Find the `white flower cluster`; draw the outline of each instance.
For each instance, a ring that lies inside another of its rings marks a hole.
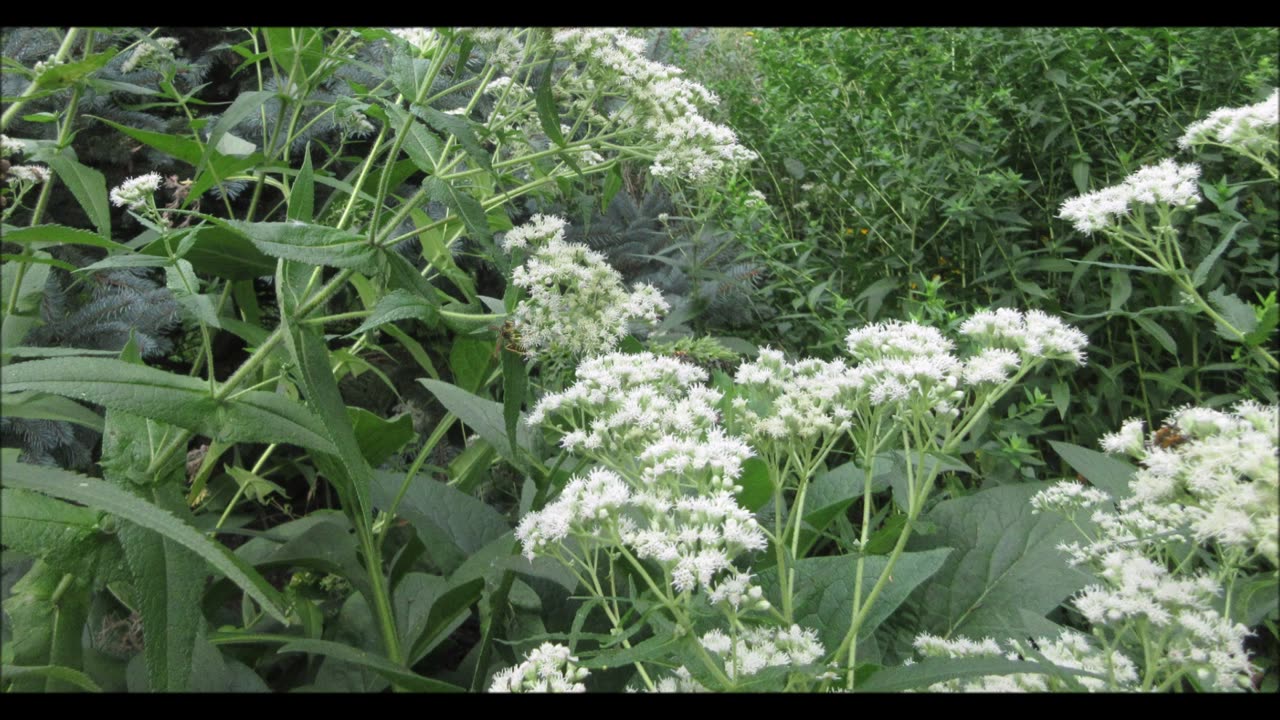
[[[391,33],[414,47],[420,56],[424,56],[439,44],[440,36],[431,28],[417,27],[413,28],[400,28],[392,29]]]
[[[488,692],[493,693],[585,693],[585,686],[582,681],[589,675],[589,671],[574,664],[579,658],[572,655],[567,647],[548,642],[529,652],[524,662],[495,674]]]
[[[578,357],[611,351],[626,334],[631,320],[654,324],[670,308],[655,286],[637,283],[630,293],[624,288],[620,274],[601,255],[580,244],[564,242],[563,238],[564,220],[538,215],[529,224],[507,232],[504,244],[508,250],[528,246],[530,240],[543,240],[524,264],[513,271],[512,282],[526,291],[528,296],[514,311],[513,320],[524,348],[532,356],[550,354]]]
[[[1192,207],[1202,199],[1196,182],[1202,170],[1198,164],[1178,164],[1170,158],[1156,165],[1143,167],[1128,177],[1123,183],[1067,200],[1060,208],[1059,217],[1071,221],[1080,232],[1091,234],[1111,225],[1120,218],[1127,216],[1133,204],[1165,204],[1177,207]]]
[[[49,180],[51,176],[49,169],[42,165],[10,165],[6,172],[6,177],[11,181],[33,185],[43,184]],[[25,154],[24,144],[0,133],[0,157],[7,158]]]
[[[741,364],[734,379],[740,391],[733,401],[735,420],[742,423],[749,437],[764,441],[788,438],[810,441],[825,434],[842,433],[850,428],[853,415],[853,394],[861,387],[858,377],[840,360],[829,362],[810,358],[788,363],[780,351],[764,347],[755,361]]]
[[[1210,143],[1256,150],[1274,147],[1277,143],[1275,127],[1280,124],[1280,90],[1276,90],[1266,99],[1254,105],[1235,108],[1221,108],[1214,111],[1206,118],[1189,126],[1179,141],[1179,146],[1185,149],[1198,145]]]
[[[765,627],[748,627],[732,638],[717,629],[704,634],[700,640],[705,649],[725,659],[725,674],[733,681],[756,674],[767,667],[799,667],[819,662],[826,652],[815,631],[794,624],[789,628]]]
[[[1088,338],[1076,328],[1055,317],[1037,310],[1022,312],[1015,309],[1001,308],[976,313],[961,324],[960,333],[991,347],[1011,349],[1019,353],[1022,362],[1037,358],[1052,360],[1068,360],[1083,366],[1086,360],[1084,349],[1088,343]],[[983,355],[974,364],[966,367],[966,372],[975,377],[988,378],[1002,372],[1016,368],[1020,363],[1017,359],[1004,355],[992,353]]]
[[[1131,481],[1132,495],[1119,503],[1119,513],[1097,512],[1092,519],[1106,531],[1087,547],[1070,546],[1080,561],[1098,558],[1114,547],[1132,543],[1147,544],[1160,541],[1158,532],[1186,538],[1188,529],[1195,540],[1258,555],[1277,566],[1280,519],[1280,456],[1277,437],[1280,432],[1280,406],[1264,406],[1248,400],[1237,405],[1232,414],[1206,408],[1186,407],[1175,412],[1144,446],[1141,420],[1129,419],[1119,432],[1102,438],[1102,447],[1109,452],[1123,452],[1139,460],[1141,466]]]
[[[137,69],[156,65],[167,61],[171,63],[174,59],[173,51],[181,45],[178,39],[171,37],[160,37],[147,40],[138,45],[121,67],[122,72],[129,73]]]
[[[1094,625],[1120,625],[1137,619],[1161,630],[1166,643],[1166,661],[1192,670],[1218,690],[1246,688],[1251,668],[1243,644],[1248,628],[1234,623],[1214,609],[1212,601],[1220,592],[1219,582],[1205,575],[1176,575],[1162,562],[1154,561],[1169,544],[1193,541],[1240,553],[1245,564],[1257,556],[1276,566],[1280,499],[1280,471],[1277,436],[1280,431],[1280,407],[1244,401],[1230,413],[1190,406],[1179,410],[1144,443],[1141,421],[1131,420],[1101,441],[1104,450],[1132,455],[1142,464],[1130,482],[1131,493],[1112,508],[1099,492],[1069,482],[1058,484],[1032,498],[1037,511],[1050,509],[1070,515],[1084,508],[1095,508],[1091,518],[1097,529],[1091,542],[1060,545],[1074,564],[1085,564],[1104,582],[1085,589],[1073,604]]]
[[[1138,681],[1137,668],[1131,660],[1118,651],[1107,652],[1093,644],[1085,635],[1064,628],[1056,639],[1036,638],[1034,644],[1037,651],[1051,664],[1110,677],[1110,682],[1097,677],[1072,676],[1089,692],[1110,691],[1134,688]],[[991,637],[978,642],[962,636],[947,640],[926,633],[916,636],[914,646],[923,657],[950,658],[979,657],[1002,657],[1016,662],[1029,655],[1029,651],[1019,641],[1009,641],[1004,648]],[[1014,673],[1006,675],[990,675],[973,678],[960,678],[931,685],[927,689],[934,692],[1044,692],[1064,688],[1054,676],[1037,673]]]
[[[158,173],[152,172],[144,175],[128,179],[119,186],[113,189],[110,194],[111,201],[118,207],[127,206],[131,209],[138,209],[146,205],[151,196],[161,186],[162,178]]]
[[[700,85],[681,77],[681,69],[646,59],[644,40],[628,34],[625,29],[590,28],[561,30],[554,33],[553,42],[558,50],[579,63],[577,72],[588,76],[592,84],[602,88],[616,83],[629,102],[614,119],[641,130],[661,146],[653,160],[651,171],[655,177],[676,177],[695,182],[710,180],[725,170],[754,159],[755,154],[740,145],[734,133],[727,127],[713,123],[700,114],[699,106],[717,104],[717,98]]]
[[[657,561],[678,593],[704,588],[711,602],[739,608],[768,608],[768,601],[732,563],[737,556],[766,548],[767,541],[754,516],[734,499],[745,461],[754,453],[741,439],[727,435],[719,424],[715,406],[722,394],[702,384],[708,377],[703,369],[670,357],[641,354],[610,354],[587,360],[577,367],[577,381],[563,392],[545,395],[530,412],[529,423],[538,424],[555,418],[565,432],[561,442],[566,449],[598,459],[617,470],[595,470],[587,480],[572,480],[556,501],[522,519],[517,534],[530,558],[572,534],[581,541],[620,542],[633,550],[638,558]]]

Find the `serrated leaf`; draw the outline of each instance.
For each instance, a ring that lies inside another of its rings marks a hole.
[[[270,614],[281,622],[286,622],[275,591],[263,578],[224,548],[211,542],[201,533],[164,510],[109,483],[59,469],[9,461],[6,457],[2,465],[4,486],[31,490],[105,511],[155,532],[194,552],[250,595]]]
[[[1218,259],[1230,244],[1239,229],[1248,223],[1244,220],[1239,220],[1225,234],[1223,238],[1197,266],[1192,275],[1193,286],[1198,288],[1204,284]]]
[[[192,243],[183,256],[196,269],[202,273],[232,280],[251,280],[274,273],[277,261],[263,253],[244,235],[224,227],[209,224],[194,231]],[[167,257],[169,251],[163,239],[158,239],[139,250],[142,254]]]
[[[6,664],[25,666],[61,665],[66,666],[81,666],[82,649],[81,637],[88,614],[89,583],[74,579],[63,588],[57,603],[52,602],[64,580],[64,572],[38,560],[13,586],[3,604],[6,631],[12,629],[12,635],[7,637],[3,648]],[[9,692],[53,692],[71,689],[60,680],[36,674],[12,679]]]
[[[510,462],[518,465],[518,458],[511,453],[511,446],[507,439],[502,407],[500,403],[476,396],[446,382],[419,378],[418,382],[431,391],[442,404],[465,424],[476,432],[501,455]],[[517,428],[516,446],[527,449],[531,447],[532,440],[523,421]]]
[[[373,671],[387,680],[415,692],[465,692],[463,688],[445,682],[423,677],[395,664],[383,657],[339,643],[322,640],[299,640],[286,644],[277,651],[283,653],[300,652],[323,656],[355,664]]]
[[[375,306],[371,315],[364,320],[358,328],[347,335],[347,337],[356,336],[390,322],[411,318],[415,318],[430,323],[438,317],[436,306],[423,298],[408,291],[402,289],[389,292],[380,299]]]
[[[285,222],[258,222],[252,223],[234,220],[213,219],[215,222],[249,239],[258,250],[270,256],[307,264],[353,269],[370,276],[377,271],[380,251],[362,235],[341,229],[293,221]]]
[[[66,244],[83,245],[104,248],[113,252],[131,252],[128,247],[103,238],[98,234],[86,230],[57,225],[39,225],[25,228],[13,228],[6,226],[3,233],[4,242],[12,242],[26,245],[34,249],[42,249],[47,247]]]
[[[464,559],[480,550],[488,543],[508,532],[510,528],[502,515],[485,503],[446,484],[422,477],[410,483],[397,509],[397,513],[410,521],[423,543],[433,555],[438,555],[451,571]],[[374,470],[373,499],[375,506],[385,509],[389,508],[402,487],[404,475]]]
[[[1234,293],[1227,293],[1220,287],[1208,294],[1207,299],[1214,307],[1234,328],[1242,333],[1246,334],[1253,330],[1257,323],[1257,318],[1251,306],[1238,298]],[[1216,330],[1220,336],[1233,341],[1239,341],[1238,337],[1218,322]]]
[[[74,423],[99,432],[103,431],[103,418],[88,408],[64,397],[34,393],[6,393],[0,396],[0,416],[18,418],[56,420]]]
[[[49,393],[86,401],[173,424],[223,442],[280,442],[331,452],[335,448],[319,419],[303,406],[281,395],[257,391],[241,393],[232,400],[215,401],[210,395],[207,383],[197,378],[181,376],[148,367],[106,358],[69,357],[25,362],[0,368],[0,384],[9,392],[28,390]]]
[[[480,202],[470,195],[452,184],[433,175],[424,182],[424,187],[430,200],[442,203],[450,209],[454,215],[460,218],[474,241],[490,244],[492,238],[484,209]]]
[[[38,558],[62,572],[93,580],[96,586],[127,578],[123,565],[124,560],[120,547],[113,536],[100,528],[100,515],[98,511],[75,505],[35,492],[5,488],[0,490],[0,541],[6,548]]]
[[[400,449],[414,437],[412,420],[409,414],[403,414],[393,419],[385,419],[362,408],[354,407],[347,407],[357,442],[365,459],[371,467],[379,466]]]
[[[1135,315],[1131,317],[1143,330],[1146,334],[1156,340],[1158,345],[1177,359],[1179,356],[1178,347],[1176,342],[1172,336],[1163,327],[1146,317],[1139,315]]]
[[[960,634],[978,637],[1001,636],[1006,627],[1000,620],[1022,609],[1044,616],[1088,582],[1091,576],[1071,566],[1056,545],[1076,539],[1077,532],[1067,519],[1052,513],[1033,514],[1029,498],[1049,486],[1046,482],[993,487],[969,496],[941,502],[924,517],[938,527],[938,531],[928,536],[915,536],[907,546],[914,551],[947,546],[955,550],[937,574],[912,597],[912,608],[920,619],[920,630],[944,636]]]
[[[434,128],[442,132],[446,132],[454,137],[460,147],[481,167],[492,173],[491,157],[477,139],[471,126],[471,122],[465,117],[447,114],[432,107],[426,107],[421,109],[427,122]]]
[[[310,153],[310,144],[305,151],[303,163],[290,189],[289,199],[287,209],[287,218],[291,220],[309,223],[313,220],[314,196],[314,173]]]
[[[560,119],[558,110],[555,103],[552,87],[552,79],[555,57],[548,62],[540,75],[535,92],[535,104],[541,126],[546,136],[559,147],[564,147],[565,141],[560,126]]]
[[[106,241],[111,239],[111,221],[106,182],[103,174],[78,162],[66,151],[37,153],[36,157],[45,161],[69,189],[99,233]]]
[[[794,604],[794,619],[803,626],[816,629],[824,646],[831,650],[838,648],[849,630],[858,557],[851,555],[806,558],[795,563],[796,577]],[[901,555],[891,573],[892,580],[885,585],[859,630],[859,638],[869,637],[907,598],[916,587],[938,572],[951,552],[948,547],[921,552],[906,552]],[[869,594],[887,565],[887,556],[867,556],[864,561],[864,572],[861,592],[864,598]],[[770,599],[779,599],[777,567],[762,571],[759,575],[760,584]]]

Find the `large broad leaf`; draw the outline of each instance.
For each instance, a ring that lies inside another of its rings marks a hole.
[[[371,467],[379,466],[414,437],[412,419],[407,413],[392,419],[385,419],[362,408],[348,407],[347,411],[351,419],[357,442],[365,459]]]
[[[1051,447],[1074,469],[1092,484],[1108,493],[1114,499],[1119,500],[1129,496],[1131,492],[1129,485],[1131,479],[1136,470],[1133,466],[1100,452],[1069,443],[1054,441],[1050,441]]]
[[[73,244],[104,248],[114,252],[129,252],[129,248],[106,239],[95,233],[85,230],[58,225],[39,225],[25,228],[11,228],[6,226],[3,233],[4,241],[23,244],[33,249],[41,249],[56,245]]]
[[[283,222],[248,222],[211,218],[217,223],[248,238],[259,250],[267,255],[308,264],[353,269],[369,276],[377,271],[380,252],[365,236],[345,230],[295,221]]]
[[[442,203],[460,218],[474,241],[489,244],[492,237],[483,207],[478,200],[463,190],[451,183],[432,175],[423,183],[430,200]]]
[[[260,251],[249,239],[239,233],[218,225],[207,225],[197,230],[183,257],[202,273],[233,280],[249,280],[272,274],[276,268],[276,261]],[[164,239],[158,239],[139,250],[143,254],[168,257],[169,251]]]
[[[994,487],[972,495],[942,502],[925,517],[940,529],[934,535],[913,537],[908,547],[916,551],[948,546],[955,550],[941,569],[910,601],[921,622],[919,629],[946,637],[959,634],[977,637],[1009,635],[1007,620],[1023,609],[1043,617],[1090,580],[1087,574],[1070,566],[1056,545],[1078,538],[1076,529],[1063,517],[1053,513],[1033,514],[1029,498],[1049,486],[1041,483]]]
[[[425,119],[433,128],[452,135],[460,147],[481,167],[488,171],[492,171],[491,159],[489,154],[477,139],[472,128],[469,120],[459,115],[450,115],[431,107],[426,107],[421,109]]]
[[[8,393],[0,396],[0,414],[6,417],[35,419],[57,420],[78,424],[98,432],[103,430],[103,418],[88,408],[64,397],[34,393]]]
[[[863,496],[866,486],[864,470],[851,461],[821,473],[812,480],[806,494],[805,521],[808,526],[802,534],[801,543],[802,554],[813,545],[823,530],[838,516],[846,512],[850,505]],[[880,463],[871,483],[872,494],[881,491],[889,485],[890,469],[886,463]]]
[[[394,588],[394,604],[398,626],[402,633],[402,646],[406,648],[410,666],[414,664],[442,642],[469,617],[471,607],[480,599],[484,584],[479,578],[456,583],[441,577],[419,573],[408,573]]]
[[[438,315],[436,305],[420,296],[406,290],[393,290],[382,297],[377,303],[372,312],[357,329],[348,334],[348,337],[361,334],[387,323],[405,319],[414,318],[427,322],[433,322]]]
[[[39,493],[5,487],[0,493],[0,544],[44,561],[58,570],[102,584],[128,578],[120,546],[99,511],[65,502]]]
[[[356,540],[350,520],[339,511],[321,510],[272,528],[268,533],[250,540],[236,550],[236,555],[250,565],[257,567],[280,567],[301,566],[326,574],[338,575],[348,580],[366,597],[372,597],[368,574],[360,562],[356,549]]]
[[[111,236],[111,222],[105,178],[102,173],[79,163],[68,150],[59,152],[37,153],[35,158],[45,160],[72,193],[102,237],[108,241]]]
[[[807,558],[795,563],[796,577],[794,619],[805,627],[816,629],[821,640],[828,650],[833,650],[840,645],[850,628],[857,564],[857,555]],[[906,552],[899,556],[888,581],[874,602],[859,631],[859,639],[869,637],[917,587],[937,572],[943,565],[950,552],[946,547],[923,552]],[[869,556],[865,558],[861,595],[866,598],[887,566],[887,556]],[[761,584],[770,598],[780,598],[776,568],[771,568],[759,574]]]
[[[510,462],[517,465],[519,460],[513,453],[507,435],[502,404],[481,398],[443,381],[420,379],[420,383],[430,390],[445,407],[465,424],[474,430],[501,455]],[[517,425],[516,446],[529,449],[532,442],[524,422]]]
[[[99,692],[103,690],[90,677],[79,671],[68,667],[56,665],[32,666],[24,666],[2,665],[0,669],[0,677],[11,679],[25,676],[34,677],[41,677],[56,680],[90,692]]]
[[[0,384],[8,392],[29,390],[65,396],[156,419],[188,429],[222,442],[279,442],[330,452],[336,449],[319,419],[303,406],[281,395],[258,391],[241,393],[232,400],[217,401],[210,395],[207,383],[197,378],[181,376],[148,367],[108,358],[67,357],[21,363],[0,368]]]
[[[462,561],[508,531],[509,527],[503,516],[487,504],[454,488],[426,477],[417,477],[410,483],[397,509],[397,513],[409,520],[433,558],[449,570],[456,568]],[[384,509],[389,508],[402,487],[404,476],[398,473],[374,471],[373,499],[376,506]]]
[[[250,595],[269,613],[278,620],[285,622],[276,591],[259,575],[242,561],[189,525],[181,521],[170,513],[109,483],[55,468],[11,462],[6,457],[2,463],[3,481],[6,487],[31,490],[103,510],[157,533],[194,552]]]

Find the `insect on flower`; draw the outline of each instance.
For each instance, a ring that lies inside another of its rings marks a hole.
[[[1188,438],[1180,433],[1175,427],[1168,425],[1164,425],[1156,431],[1153,440],[1154,444],[1163,449],[1172,449],[1187,442]]]

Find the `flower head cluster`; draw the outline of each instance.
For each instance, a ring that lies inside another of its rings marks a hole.
[[[1165,204],[1176,207],[1192,207],[1202,199],[1196,182],[1202,169],[1196,164],[1178,164],[1169,158],[1156,165],[1143,167],[1128,177],[1123,183],[1067,200],[1060,208],[1059,217],[1071,221],[1080,232],[1090,234],[1107,227],[1128,214],[1133,204]]]
[[[613,470],[595,470],[587,481],[572,480],[555,502],[523,518],[517,533],[528,556],[556,551],[549,546],[572,534],[581,542],[623,543],[640,559],[656,561],[677,592],[706,591],[711,602],[736,609],[767,607],[762,595],[732,563],[740,555],[765,548],[767,541],[755,517],[735,500],[744,463],[754,452],[740,439],[724,433],[715,408],[721,393],[702,384],[708,378],[704,370],[674,358],[643,354],[611,354],[584,361],[577,369],[577,381],[563,392],[546,395],[530,412],[531,424],[554,420],[564,431],[561,443],[567,450],[600,460]]]
[[[1186,149],[1203,144],[1210,143],[1253,150],[1260,150],[1277,145],[1276,128],[1280,123],[1280,90],[1275,90],[1268,98],[1254,105],[1235,108],[1221,108],[1214,111],[1206,118],[1189,126],[1179,141],[1179,146]]]
[[[1075,669],[1107,677],[1074,676],[1080,685],[1090,692],[1130,689],[1138,685],[1137,667],[1128,657],[1116,650],[1108,652],[1094,644],[1084,634],[1064,629],[1055,640],[1044,637],[1034,639],[1035,648],[1047,661],[1059,667]],[[1007,641],[1004,648],[992,638],[976,641],[962,636],[946,639],[925,633],[915,637],[914,646],[921,656],[931,658],[1002,657],[1014,661],[1022,660],[1031,653],[1020,641]],[[928,689],[935,692],[1043,692],[1065,688],[1060,680],[1051,675],[1036,673],[1014,673],[1007,675],[993,675],[957,679],[931,685]]]
[[[825,650],[815,631],[794,624],[788,628],[766,627],[748,627],[732,638],[719,630],[714,630],[703,635],[700,641],[705,649],[725,659],[725,675],[734,680],[754,675],[769,667],[800,667],[818,662],[825,655]]]
[[[529,652],[524,662],[495,674],[488,692],[495,693],[553,693],[586,692],[582,681],[590,674],[587,669],[575,665],[578,658],[572,655],[568,647],[548,642]]]
[[[21,142],[6,135],[0,134],[0,158],[7,158],[24,154],[25,150],[24,146]]]
[[[134,210],[139,209],[146,205],[151,198],[153,193],[161,186],[162,178],[158,173],[152,172],[144,175],[128,179],[119,186],[113,189],[110,194],[111,201],[118,207],[127,207]]]
[[[536,215],[532,223],[508,232],[505,242],[508,249],[527,246],[530,240],[544,240],[527,261],[513,271],[512,282],[527,291],[527,297],[516,309],[513,320],[526,350],[532,355],[552,354],[578,357],[610,351],[626,335],[630,321],[641,321],[654,325],[669,306],[654,286],[637,283],[629,293],[624,287],[620,274],[599,254],[582,245],[563,241],[564,221]]]
[[[965,368],[966,375],[987,382],[997,374],[1011,370],[1032,359],[1069,360],[1081,366],[1085,363],[1088,338],[1076,328],[1055,317],[1037,310],[1024,312],[1008,308],[977,312],[961,325],[960,333],[992,348],[1005,348],[1018,352],[1020,359],[997,353],[983,353]]]
[[[824,361],[810,358],[788,363],[780,351],[766,348],[761,350],[756,360],[739,366],[735,379],[739,391],[733,402],[736,421],[741,423],[750,437],[761,440],[791,438],[808,441],[826,434],[843,432],[851,428],[852,408],[852,394],[860,387],[858,379],[842,361]]]
[[[553,34],[553,42],[557,49],[579,63],[576,70],[579,76],[566,79],[590,87],[615,86],[623,90],[629,102],[613,118],[621,123],[639,130],[660,146],[653,160],[651,171],[655,177],[676,177],[695,182],[710,180],[726,169],[754,159],[756,155],[740,145],[731,129],[711,122],[700,114],[700,106],[716,104],[717,98],[702,86],[682,77],[680,69],[650,60],[645,55],[645,42],[622,29],[588,28],[559,30]]]
[[[426,55],[440,43],[440,36],[431,28],[416,27],[414,28],[400,28],[392,29],[391,33],[406,42],[414,48],[421,57]]]
[[[139,68],[145,68],[174,61],[173,51],[181,45],[178,39],[171,37],[160,37],[149,39],[139,44],[122,66],[121,71],[127,74]]]
[[[34,185],[42,184],[49,181],[51,175],[49,169],[42,165],[13,165],[8,168],[6,175],[8,179],[12,181]]]

